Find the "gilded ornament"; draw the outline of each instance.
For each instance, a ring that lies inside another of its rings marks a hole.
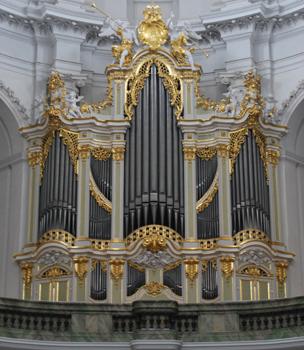
[[[209,261],[207,260],[202,260],[202,270],[203,274],[205,272],[207,272],[208,266]]]
[[[112,156],[113,160],[120,161],[124,159],[125,148],[123,147],[113,147],[112,150]]]
[[[122,42],[118,45],[113,45],[112,48],[112,54],[115,59],[115,63],[117,64],[121,64],[121,58],[124,51],[128,52],[124,58],[124,60],[123,64],[126,65],[130,65],[132,61],[133,57],[133,47],[134,45],[133,41],[127,39],[124,35],[123,29],[122,28],[118,28],[116,32],[116,34],[120,37],[121,41]]]
[[[217,152],[217,154],[220,156],[218,157],[225,158],[229,158],[230,147],[229,144],[219,144],[216,146]]]
[[[187,40],[187,37],[184,32],[181,32],[176,39],[171,40],[171,53],[178,63],[182,65],[189,65],[187,58],[186,51],[189,51],[190,53],[191,54],[195,52],[195,48],[193,47],[189,48],[189,44]]]
[[[75,243],[75,237],[67,231],[61,230],[57,229],[59,230],[52,230],[48,231],[41,236],[39,240],[39,244],[42,244],[48,242],[59,242],[64,243],[70,246],[73,246]]]
[[[177,243],[182,243],[183,239],[177,232],[170,228],[165,226],[159,225],[146,225],[148,226],[141,227],[130,234],[126,239],[126,245],[128,246],[134,242],[151,236],[155,234],[163,237],[167,240],[170,240]]]
[[[106,92],[106,96],[105,99],[99,102],[91,104],[85,103],[81,105],[80,109],[82,113],[88,113],[92,112],[99,113],[106,108],[112,106],[113,101],[113,97],[112,80],[113,80],[112,76],[108,76],[108,84]]]
[[[255,229],[247,229],[241,231],[237,233],[233,236],[233,241],[235,246],[238,246],[246,242],[255,241],[260,241],[270,246],[272,241],[268,238],[267,234],[262,231]]]
[[[160,8],[158,5],[148,5],[143,12],[144,16],[144,20],[140,22],[140,23],[137,29],[138,34],[138,38],[141,43],[148,46],[152,50],[158,50],[161,46],[165,44],[168,38],[168,29],[165,23],[162,18]]]
[[[32,280],[32,273],[33,265],[32,263],[24,262],[20,264],[21,272],[22,270],[23,281],[26,288],[29,288],[31,284]]]
[[[29,166],[34,167],[41,164],[42,158],[42,152],[40,151],[31,151],[29,152],[28,153],[28,162]]]
[[[66,271],[60,267],[56,266],[54,266],[43,273],[41,277],[43,278],[47,278],[53,280],[61,277],[64,276],[68,275],[67,271]]]
[[[159,282],[153,281],[144,286],[144,287],[149,295],[156,296],[160,294],[165,287],[161,284]]]
[[[227,279],[231,277],[233,270],[233,266],[234,258],[230,256],[224,256],[220,258],[221,266],[221,270],[225,278]]]
[[[143,244],[142,242],[143,247],[152,252],[152,253],[156,253],[160,251],[160,250],[164,250],[166,248],[167,244],[166,238],[162,236],[159,232],[154,232],[156,233],[152,233],[152,235],[146,236],[143,240]]]
[[[197,156],[203,160],[211,160],[215,155],[216,157],[217,151],[216,147],[204,147],[202,148],[197,148],[196,151]]]
[[[64,144],[67,146],[69,154],[70,157],[73,165],[74,171],[77,175],[78,165],[78,158],[79,154],[78,145],[79,134],[75,132],[72,132],[68,130],[64,129],[60,129],[59,131],[59,135],[62,139]]]
[[[284,284],[287,278],[287,274],[288,262],[284,261],[278,261],[280,262],[276,262],[276,275],[278,283],[282,285],[283,284]]]
[[[177,73],[173,73],[174,69],[171,62],[167,58],[157,54],[153,54],[140,60],[134,70],[134,74],[129,77],[126,83],[126,96],[125,113],[128,120],[132,119],[134,111],[133,110],[138,103],[139,95],[144,86],[145,81],[150,75],[152,65],[156,65],[160,79],[162,78],[164,86],[168,92],[170,97],[170,104],[175,107],[175,115],[177,119],[180,119],[183,110],[182,89],[182,81],[177,77]]]
[[[279,163],[280,155],[280,151],[276,150],[267,150],[266,153],[266,157],[267,163],[273,165],[273,166],[277,166]]]
[[[95,182],[93,177],[91,173],[90,176],[90,178],[89,189],[92,196],[96,201],[99,206],[109,213],[113,212],[112,211],[112,204],[103,194],[99,189]]]
[[[91,240],[91,248],[99,251],[103,251],[109,249],[111,244],[111,242],[110,240],[92,239]]]
[[[91,153],[94,158],[98,160],[106,160],[110,158],[111,156],[111,149],[109,149],[101,147],[91,148]]]
[[[257,278],[262,277],[266,277],[270,276],[269,274],[259,267],[255,265],[251,265],[242,269],[240,273],[246,275],[250,276],[256,279]]]
[[[91,271],[94,271],[96,268],[98,263],[100,266],[100,270],[103,272],[107,272],[107,262],[106,260],[92,259],[91,264]]]
[[[217,248],[218,246],[218,244],[217,239],[202,239],[204,240],[199,240],[200,248],[203,250],[213,250]]]
[[[74,266],[76,274],[80,282],[83,282],[85,278],[88,271],[88,263],[89,259],[85,256],[81,256],[81,257],[74,258]]]
[[[122,279],[124,271],[124,267],[125,261],[122,259],[114,259],[110,261],[111,271],[111,278],[116,281]]]
[[[243,128],[241,129],[230,133],[230,138],[229,153],[229,157],[231,160],[231,166],[230,170],[232,175],[234,169],[234,165],[238,156],[242,146],[246,140],[246,138],[248,134],[248,130],[247,128]]]
[[[210,187],[204,195],[197,201],[196,205],[196,209],[198,213],[199,213],[205,210],[212,202],[214,198],[218,191],[218,174],[217,172]]]
[[[184,156],[185,160],[195,160],[196,156],[196,147],[194,146],[184,146],[183,148]]]
[[[198,277],[198,268],[199,260],[196,258],[190,258],[184,260],[185,270],[186,277],[192,282]]]
[[[79,144],[78,149],[79,158],[84,160],[89,158],[90,156],[91,146],[89,145],[80,145]]]
[[[58,119],[67,113],[67,106],[65,97],[66,95],[66,90],[64,82],[62,78],[58,72],[51,72],[48,83],[47,99],[48,103],[45,113],[49,118]]]

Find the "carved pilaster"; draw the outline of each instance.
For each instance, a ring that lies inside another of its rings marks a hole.
[[[186,277],[184,281],[185,289],[185,301],[189,303],[198,303],[200,299],[199,288],[199,281],[200,279],[198,278],[199,274],[199,260],[196,258],[189,258],[184,260],[184,265],[185,277]]]
[[[230,256],[224,256],[220,258],[221,268],[222,278],[221,299],[224,300],[232,300],[234,299],[234,295],[233,290],[234,290],[233,286],[234,278],[233,280],[234,262],[234,257]]]
[[[115,258],[110,261],[110,294],[109,298],[111,303],[123,303],[124,293],[125,293],[124,282],[123,275],[124,277],[125,264],[125,260],[119,258]]]

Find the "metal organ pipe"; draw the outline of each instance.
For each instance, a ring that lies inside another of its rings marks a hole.
[[[156,66],[152,66],[150,77],[146,79],[145,85],[140,94],[139,100],[131,126],[127,133],[127,139],[125,159],[124,198],[124,235],[126,236],[139,227],[151,224],[159,224],[172,228],[184,236],[184,190],[183,179],[184,175],[181,139],[181,133],[176,123],[173,109],[170,104],[170,99],[161,79],[158,75]]]
[[[54,229],[62,229],[74,235],[76,234],[77,192],[77,182],[72,163],[70,159],[67,147],[63,142],[58,132],[56,131],[54,136],[54,140],[49,150],[49,154],[45,164],[44,175],[41,182],[39,200],[39,237],[49,230]]]
[[[256,142],[253,131],[249,129],[248,134],[234,165],[234,169],[231,180],[232,222],[233,234],[245,229],[259,229],[266,233],[270,236],[270,218],[269,195],[269,188],[266,177],[263,161],[261,158],[259,147]]]
[[[219,236],[219,221],[218,198],[218,193],[216,193],[213,200],[208,207],[201,212],[197,214],[197,230],[199,239],[204,239],[215,238]],[[197,183],[196,187],[197,191],[197,201],[207,192],[211,185],[213,181],[216,174],[217,168],[217,157],[215,156],[209,160],[202,159],[197,157]]]

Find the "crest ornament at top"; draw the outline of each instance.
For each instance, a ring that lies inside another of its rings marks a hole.
[[[166,43],[168,36],[168,29],[166,25],[161,16],[160,7],[157,5],[148,5],[143,12],[144,16],[144,20],[140,23],[137,29],[139,39],[141,43],[148,46],[152,50],[156,50]]]

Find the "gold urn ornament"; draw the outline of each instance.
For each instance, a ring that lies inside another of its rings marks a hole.
[[[161,46],[165,44],[168,38],[168,29],[165,23],[162,18],[159,5],[148,5],[143,12],[144,16],[144,20],[140,22],[140,23],[137,29],[139,41],[143,44],[148,46],[152,50],[158,50]]]

